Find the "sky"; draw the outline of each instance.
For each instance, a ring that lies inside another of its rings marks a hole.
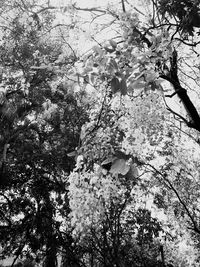
[[[111,16],[107,15],[99,16],[92,21],[91,12],[83,11],[77,11],[78,21],[82,21],[75,24],[78,25],[79,29],[78,38],[77,40],[77,32],[72,30],[70,34],[72,40],[73,38],[76,43],[77,48],[81,55],[90,50],[93,46],[98,44],[92,38],[95,32],[95,37],[98,42],[103,42],[103,40],[111,38],[114,36],[114,31],[109,27],[99,31],[99,34],[96,34],[97,31],[96,26],[98,24],[105,24],[107,20],[107,22],[111,21]],[[51,0],[51,5],[56,5],[60,7],[67,6],[68,4],[76,2],[76,6],[80,8],[94,8],[101,7],[99,8],[107,7],[108,3],[113,5],[113,7],[116,7],[116,3],[120,2],[117,0],[102,0],[104,1],[96,0],[79,0],[75,1],[65,0]],[[63,15],[59,14],[58,19],[57,17],[58,22],[64,23],[70,23],[70,18],[67,12],[63,12]],[[101,15],[99,12],[97,15]]]

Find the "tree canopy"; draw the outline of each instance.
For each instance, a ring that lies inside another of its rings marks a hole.
[[[199,96],[200,80],[199,76],[200,66],[199,51],[200,6],[199,1],[178,0],[109,1],[105,4],[101,3],[93,3],[87,6],[77,1],[59,5],[53,1],[19,0],[15,1],[3,1],[0,10],[0,164],[0,254],[1,260],[13,256],[13,265],[56,267],[56,266],[79,267],[170,267],[199,266],[200,256],[200,212],[199,207],[200,197],[199,166],[200,150],[200,113]]]

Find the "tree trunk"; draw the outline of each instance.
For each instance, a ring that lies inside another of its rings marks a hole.
[[[164,252],[163,245],[160,246],[161,259],[162,263],[162,267],[163,267],[167,266],[165,265],[165,261]]]
[[[44,267],[57,267],[57,250],[55,237],[52,235],[48,238],[46,248],[46,255]]]

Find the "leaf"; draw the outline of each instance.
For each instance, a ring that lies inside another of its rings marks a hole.
[[[63,13],[67,12],[68,8],[68,6],[67,6],[63,8]]]
[[[95,79],[96,75],[94,73],[90,73],[89,78],[90,76],[90,83],[93,84],[94,84]]]
[[[129,171],[130,167],[127,163],[126,165],[126,161],[123,159],[116,159],[113,163],[111,167],[110,172],[114,174],[120,174],[124,175]]]
[[[84,83],[89,83],[90,81],[89,75],[85,75],[84,78]]]
[[[140,34],[136,28],[134,28],[131,35],[132,37],[137,38],[135,37],[140,37]]]
[[[110,72],[111,75],[115,74],[118,70],[118,67],[116,61],[112,58],[110,59],[109,59],[106,65],[107,67],[107,71]]]
[[[124,79],[122,79],[120,83],[120,90],[122,95],[126,95],[127,93],[127,87],[126,80]]]
[[[125,177],[127,180],[127,181],[131,181],[133,182],[132,186],[133,185],[137,183],[137,179],[139,175],[138,170],[135,164],[131,163],[130,165],[130,169],[129,170],[126,174]]]
[[[104,48],[107,52],[112,53],[116,50],[114,49],[112,49],[106,46]]]
[[[128,160],[130,159],[130,155],[127,155],[123,152],[119,150],[116,150],[115,153],[116,157],[121,159]],[[123,132],[122,131],[123,138],[125,136]]]
[[[135,164],[131,164],[130,167],[131,172],[133,177],[136,178],[137,178],[139,174],[138,171],[138,170]]]
[[[95,46],[92,48],[95,53],[101,55],[103,54],[103,50],[98,46]]]
[[[5,101],[6,97],[5,98],[5,93],[0,91],[0,106],[1,104],[2,106]]]
[[[31,66],[31,70],[44,70],[48,68],[48,65],[47,65],[43,64],[45,65],[35,66]]]
[[[69,153],[67,153],[68,158],[69,157],[73,157],[77,156],[77,151],[73,151]]]
[[[117,71],[118,69],[118,67],[116,62],[112,57],[109,63],[112,67],[114,69]]]
[[[111,81],[111,89],[114,94],[120,90],[120,83],[118,78],[114,77]]]
[[[113,162],[115,159],[114,157],[108,157],[108,158],[104,160],[101,164],[102,165],[106,165]]]
[[[114,48],[118,47],[117,46],[117,43],[113,40],[111,40],[109,41],[111,46]]]
[[[134,88],[132,89],[140,89],[144,88],[146,83],[145,83],[143,79],[138,79],[140,80],[137,80],[130,85]]]
[[[109,157],[101,163],[102,168],[108,171],[110,171],[110,170],[113,162],[116,158],[112,156],[110,157]]]

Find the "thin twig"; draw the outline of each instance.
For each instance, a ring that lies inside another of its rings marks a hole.
[[[123,12],[125,13],[126,12],[124,0],[121,0],[122,8]]]
[[[143,164],[149,166],[155,171],[155,172],[161,176],[167,186],[174,192],[180,203],[182,205],[191,221],[193,225],[193,228],[192,229],[199,234],[200,234],[200,229],[198,227],[196,222],[191,214],[190,210],[188,208],[185,203],[181,198],[178,192],[172,184],[167,177],[167,175],[162,173],[153,166],[152,165],[148,163],[149,164]]]

